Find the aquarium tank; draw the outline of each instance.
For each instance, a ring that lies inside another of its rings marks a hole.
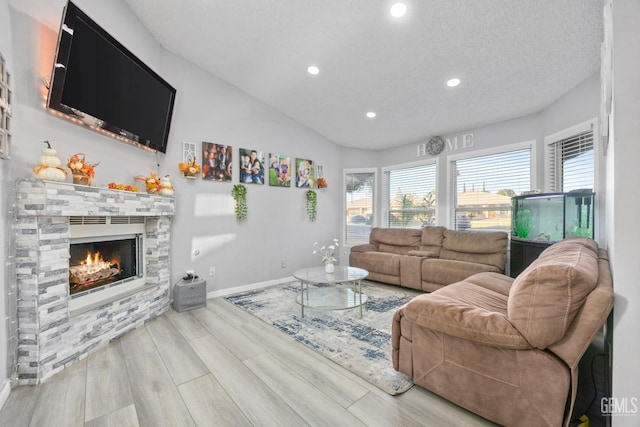
[[[578,190],[567,193],[541,193],[518,196],[512,198],[512,239],[519,240],[554,243],[566,237],[579,236],[594,238],[594,193],[589,189],[587,190]]]
[[[594,193],[589,189],[587,190],[577,190],[566,193],[565,202],[565,219],[564,223],[565,231],[565,237],[569,237],[576,236],[594,238]]]

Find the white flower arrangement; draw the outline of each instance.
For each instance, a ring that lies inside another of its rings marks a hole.
[[[317,254],[321,256],[323,263],[327,264],[331,264],[338,260],[334,257],[334,253],[339,246],[339,240],[336,238],[333,239],[333,244],[327,246],[323,245],[320,248],[318,242],[315,242],[313,246],[314,246],[313,254]]]

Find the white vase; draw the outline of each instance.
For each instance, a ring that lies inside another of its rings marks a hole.
[[[334,264],[333,264],[330,262],[326,263],[325,264],[325,272],[329,274],[335,273],[334,272]]]

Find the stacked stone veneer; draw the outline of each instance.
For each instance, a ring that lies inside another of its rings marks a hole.
[[[169,258],[171,218],[176,210],[173,198],[62,183],[32,180],[21,180],[16,183],[15,210],[15,265],[18,295],[18,382],[22,384],[37,384],[64,368],[168,309],[170,301],[170,262]],[[69,294],[69,216],[145,216],[146,271],[147,285],[137,293],[106,304],[87,312],[71,317],[68,310]]]

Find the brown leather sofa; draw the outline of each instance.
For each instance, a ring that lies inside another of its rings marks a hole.
[[[441,227],[426,227],[422,229],[401,229],[375,228],[371,231],[369,243],[352,247],[348,265],[363,268],[369,272],[368,279],[430,292],[480,272],[490,272],[503,273],[505,268],[507,245],[507,234],[503,232],[454,231]]]
[[[614,302],[613,286],[607,254],[592,239],[572,237],[552,245],[515,279],[496,273],[481,273],[431,293],[418,296],[395,312],[392,328],[393,365],[395,369],[412,377],[416,383],[467,409],[502,425],[568,426],[577,390],[578,362],[609,314]]]

